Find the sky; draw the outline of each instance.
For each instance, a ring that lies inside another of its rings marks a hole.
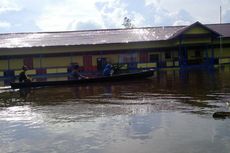
[[[0,33],[31,32],[67,31],[80,30],[105,29],[124,28],[123,24],[125,16],[129,18],[134,27],[146,27],[165,26],[188,25],[198,21],[204,24],[211,24],[220,23],[220,5],[222,10],[221,17],[221,23],[230,23],[230,0],[0,0]]]

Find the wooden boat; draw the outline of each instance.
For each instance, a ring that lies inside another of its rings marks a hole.
[[[145,78],[153,76],[154,72],[154,70],[145,70],[147,71],[143,71],[134,73],[130,73],[115,75],[107,77],[100,77],[90,78],[78,80],[69,80],[55,81],[51,81],[33,82],[25,82],[21,83],[17,82],[11,82],[10,84],[12,89],[26,88],[29,87],[37,87],[52,86],[69,85],[87,84],[94,83],[110,82],[119,81],[129,80]]]
[[[230,118],[230,112],[216,112],[213,114],[213,118],[217,119],[221,119]]]

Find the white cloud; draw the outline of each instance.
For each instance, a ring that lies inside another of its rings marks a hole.
[[[64,1],[61,1],[55,4],[49,5],[44,8],[42,13],[36,22],[37,26],[41,28],[41,30],[49,31],[68,30],[74,30],[76,29],[71,29],[77,27],[73,25],[75,25],[84,23],[90,23],[90,22],[96,25],[102,25],[99,27],[103,27],[103,23],[101,19],[101,16],[95,6],[93,2],[95,1],[91,0],[83,0],[85,1],[77,0],[79,1],[73,0],[68,0]]]
[[[116,5],[111,5],[111,3],[101,3],[97,7],[101,9],[101,14],[103,14],[103,19],[105,19],[109,18],[110,23],[106,21],[108,20],[104,20],[107,27],[111,25],[116,25],[116,27],[120,27],[124,17],[126,16],[132,20],[135,26],[139,27],[142,26],[150,26],[171,25],[178,25],[179,23],[184,24],[195,22],[195,20],[187,11],[182,9],[178,11],[173,12],[169,12],[169,11],[163,8],[158,5],[159,1],[152,1],[154,2],[148,1],[140,1],[133,3],[133,1],[131,0],[117,0],[115,4]]]
[[[1,0],[0,3],[0,22],[3,22],[4,28],[2,27],[0,30],[0,32],[22,32],[35,31],[39,31],[38,27],[34,24],[36,20],[39,13],[39,7],[46,3],[41,3],[46,0],[39,0],[42,2],[40,3],[36,1],[28,0]]]
[[[200,21],[200,22],[205,24],[212,23],[219,23],[220,14],[219,16],[220,8],[220,4],[222,7],[223,12],[226,12],[230,7],[230,1],[228,0],[211,0],[213,1],[207,0],[185,0],[187,1],[180,0],[145,0],[149,3],[151,3],[151,2],[156,4],[157,2],[158,1],[158,4],[157,5],[161,8],[165,9],[169,12],[179,12],[180,10],[184,10],[191,15],[191,16],[194,20],[195,21]]]
[[[156,26],[190,24],[199,20],[202,23],[219,23],[219,12],[220,0],[213,1],[207,0],[186,0],[186,4],[184,0],[140,0],[136,1],[130,0],[59,0],[41,0],[37,1],[31,0],[0,0],[0,17],[1,27],[0,32],[44,31],[53,31],[76,30],[107,28],[119,28],[123,27],[122,25],[124,17],[127,17],[131,19],[133,24],[137,27],[150,26]],[[229,10],[230,6],[230,0],[221,0],[223,11],[223,22],[230,22]]]
[[[42,13],[36,22],[36,25],[43,31],[49,31],[72,30],[94,29],[97,28],[119,28],[123,27],[122,25],[124,17],[127,17],[131,19],[133,24],[137,27],[150,26],[173,25],[183,24],[188,24],[192,23],[196,21],[185,9],[180,9],[176,11],[169,11],[159,5],[160,0],[156,1],[146,1],[142,0],[133,2],[133,0],[86,0],[82,1],[70,0],[60,1],[54,4],[47,5],[44,9]]]
[[[174,22],[173,25],[173,26],[184,25],[190,25],[191,23],[192,22],[182,20],[178,20]]]
[[[125,8],[124,4],[120,3],[120,1],[118,0],[113,0],[115,1],[99,2],[95,3],[95,5],[101,16],[102,21],[104,26],[107,28],[116,28],[121,27],[123,22],[123,18],[126,16],[127,12],[127,10],[125,10]]]
[[[222,0],[222,6],[221,4],[222,10],[222,17],[223,19],[222,18],[223,21],[221,22],[230,23],[230,1],[228,0]]]
[[[228,10],[226,10],[223,14],[223,22],[225,22],[230,23],[230,9]]]
[[[21,9],[19,5],[16,4],[15,0],[1,0],[0,3],[0,13],[3,13],[9,11],[19,11]]]
[[[75,29],[80,30],[88,30],[97,29],[101,29],[102,27],[102,25],[101,24],[96,22],[97,21],[91,20],[79,21],[75,20],[77,21],[74,21],[68,25],[67,29],[70,30],[77,30]]]
[[[177,25],[187,25],[191,24],[196,21],[187,11],[182,9],[182,10],[177,11],[179,12],[175,12],[171,14],[172,18],[172,23],[173,21],[172,25],[176,26]]]
[[[135,20],[133,22],[134,26],[137,25],[142,25],[143,22],[144,24],[145,20],[145,19],[143,15],[137,12],[133,12],[134,18]],[[149,25],[144,25],[147,26]]]
[[[0,28],[10,28],[11,26],[11,24],[7,22],[1,21],[0,22]]]

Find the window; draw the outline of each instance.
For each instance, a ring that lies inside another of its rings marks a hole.
[[[195,52],[195,57],[201,57],[201,51],[197,50]]]
[[[28,57],[24,58],[24,62],[23,60],[24,65],[25,65],[30,69],[34,68],[33,67],[33,58],[31,57]]]
[[[165,59],[171,59],[171,52],[166,52],[165,55]]]
[[[150,57],[150,62],[158,62],[159,58],[158,54],[151,54]]]

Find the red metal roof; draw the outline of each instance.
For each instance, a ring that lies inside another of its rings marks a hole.
[[[206,25],[206,26],[222,35],[224,37],[230,37],[230,23],[227,23],[223,24],[212,24]]]
[[[60,46],[84,45],[108,44],[117,43],[143,42],[150,41],[158,41],[170,39],[174,34],[178,33],[188,26],[164,26],[162,27],[148,27],[144,28],[122,29],[106,29],[98,30],[76,31],[50,32],[22,33],[16,33],[0,34],[0,48],[13,48],[34,47]],[[228,24],[216,24],[204,25],[220,34],[221,34],[225,37],[230,37],[230,23]]]

